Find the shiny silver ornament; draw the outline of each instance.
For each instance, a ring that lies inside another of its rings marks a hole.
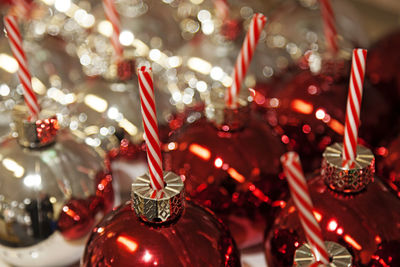
[[[17,106],[17,112],[15,112],[17,129],[19,137],[13,137],[7,138],[1,142],[0,147],[1,162],[0,167],[0,258],[6,262],[18,266],[55,266],[71,264],[79,260],[85,244],[85,238],[71,241],[66,240],[57,228],[58,220],[65,203],[71,199],[86,199],[95,194],[95,177],[103,168],[102,161],[90,147],[77,141],[75,137],[67,130],[61,130],[54,136],[57,126],[56,121],[52,121],[50,126],[47,114],[43,112],[45,124],[43,129],[54,129],[50,132],[43,132],[37,137],[28,134],[34,132],[38,121],[30,122],[26,121],[27,107]]]
[[[106,19],[101,1],[92,1],[87,8],[87,12],[94,14],[96,18],[95,24],[85,40],[77,45],[77,54],[83,67],[84,73],[90,77],[87,81],[77,86],[76,102],[71,103],[72,119],[69,128],[80,131],[88,144],[101,150],[103,154],[113,148],[117,147],[121,138],[125,137],[136,143],[143,140],[143,135],[139,93],[135,67],[142,65],[148,65],[152,67],[159,124],[165,124],[171,115],[176,112],[176,108],[171,104],[173,96],[179,94],[180,90],[178,87],[172,87],[167,83],[168,77],[174,74],[174,70],[170,68],[170,64],[175,58],[170,50],[180,45],[181,41],[179,25],[170,16],[172,7],[160,1],[116,1],[115,4],[121,20],[121,33],[119,39],[124,49],[124,60],[132,60],[133,70],[131,80],[122,80],[118,75],[118,67],[110,40],[111,30],[111,24]]]
[[[140,100],[138,84],[136,76],[133,80],[126,82],[115,80],[108,80],[101,78],[92,78],[81,84],[76,87],[76,101],[69,105],[71,110],[70,123],[70,128],[75,131],[80,133],[87,144],[97,149],[100,154],[104,155],[111,149],[119,146],[120,139],[126,138],[135,143],[143,141],[143,134],[142,117],[140,109]],[[158,120],[161,125],[167,123],[168,118],[172,112],[172,107],[169,102],[170,95],[155,86],[155,96],[158,113]]]

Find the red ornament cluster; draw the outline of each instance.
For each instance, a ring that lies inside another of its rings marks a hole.
[[[57,226],[64,238],[68,240],[74,240],[79,239],[87,235],[94,226],[96,216],[100,213],[102,214],[106,214],[112,210],[115,198],[111,174],[103,172],[99,172],[95,178],[95,194],[85,199],[76,199],[74,198],[65,203],[61,211]]]

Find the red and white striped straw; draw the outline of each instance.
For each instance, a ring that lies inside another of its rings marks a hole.
[[[29,72],[27,59],[22,45],[22,38],[18,28],[18,25],[16,17],[10,15],[4,16],[4,22],[5,28],[7,32],[8,37],[10,46],[14,57],[18,63],[19,67],[18,72],[18,76],[23,88],[23,93],[25,102],[29,109],[31,114],[31,118],[37,118],[40,111],[40,107],[36,96],[33,90],[32,85],[30,72]]]
[[[103,0],[103,5],[106,17],[108,21],[112,24],[113,32],[111,38],[111,43],[114,49],[115,54],[118,61],[122,60],[123,56],[123,48],[119,40],[120,30],[120,19],[114,3],[114,0]]]
[[[280,158],[283,166],[284,172],[288,182],[292,198],[296,206],[300,220],[302,225],[309,245],[316,261],[325,264],[329,264],[329,255],[325,246],[321,229],[313,215],[313,205],[310,196],[305,178],[302,169],[299,156],[296,152],[287,152]]]
[[[226,98],[226,103],[227,107],[231,108],[235,108],[237,104],[237,98],[242,83],[246,75],[247,70],[249,66],[257,44],[261,35],[262,30],[266,22],[266,17],[262,14],[256,13],[253,17],[240,52],[237,59],[232,75],[232,83],[231,87],[227,89]]]
[[[164,188],[163,171],[161,153],[161,149],[156,113],[152,72],[151,68],[147,68],[144,66],[138,68],[138,77],[140,92],[141,104],[141,108],[147,148],[147,155],[151,180],[151,185],[155,192]]]
[[[331,5],[330,0],[320,0],[320,7],[324,24],[324,32],[326,41],[330,51],[335,54],[338,50],[337,38],[337,34],[335,22],[335,18],[333,10]]]
[[[367,50],[363,49],[354,49],[353,54],[348,96],[346,109],[345,128],[344,133],[343,152],[342,154],[343,160],[347,160],[354,161],[356,157],[356,151],[358,135],[358,130],[360,122],[360,112],[363,89],[363,85],[366,63]]]

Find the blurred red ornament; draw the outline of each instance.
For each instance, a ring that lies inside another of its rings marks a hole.
[[[96,177],[96,197],[100,199],[101,203],[101,207],[103,212],[105,214],[111,211],[114,206],[114,202],[115,198],[113,186],[113,178],[111,174],[105,173],[99,173]]]
[[[357,183],[362,175],[368,176],[363,168],[361,172],[348,172],[349,176],[357,173],[361,176],[354,175],[355,181],[349,182],[350,186],[358,185],[357,190],[362,190],[357,193],[350,190],[346,193],[337,191],[335,182],[341,182],[346,184],[348,180],[326,180],[318,173],[313,174],[308,183],[310,193],[314,207],[314,215],[321,227],[325,241],[335,242],[345,247],[352,254],[354,266],[398,266],[396,265],[372,265],[380,254],[386,260],[390,258],[398,258],[398,243],[400,239],[400,202],[377,177],[368,183]],[[289,200],[285,208],[278,217],[270,231],[266,234],[265,247],[268,267],[278,267],[293,266],[294,251],[305,242],[305,236],[293,201]],[[329,176],[330,168],[325,168],[325,174]],[[371,167],[367,172],[373,173]]]
[[[284,153],[285,149],[278,137],[268,126],[258,120],[255,115],[245,109],[225,111],[225,116],[231,119],[233,123],[223,123],[217,125],[197,112],[187,117],[192,119],[171,137],[170,142],[165,144],[167,152],[164,156],[165,168],[173,171],[182,177],[185,182],[185,188],[187,193],[191,198],[214,211],[229,227],[239,247],[247,247],[261,242],[264,229],[272,224],[276,211],[285,204],[284,199],[287,194],[286,182],[279,177],[280,169],[279,157]]]
[[[321,155],[327,145],[343,140],[344,123],[345,114],[350,72],[348,63],[342,62],[325,63],[322,67],[322,71],[318,74],[314,74],[309,70],[299,70],[291,74],[287,74],[275,84],[277,90],[267,86],[260,86],[259,91],[255,91],[255,102],[259,110],[264,113],[265,120],[280,134],[283,142],[300,154],[305,172],[313,171],[320,166]],[[366,144],[377,145],[382,137],[382,132],[388,132],[391,128],[393,114],[379,91],[366,82],[364,85],[363,104],[361,109],[360,142]],[[270,90],[264,93],[263,90]]]
[[[88,201],[81,199],[70,199],[62,208],[61,213],[58,222],[58,227],[61,233],[65,239],[69,240],[73,240],[81,238],[88,234],[93,226],[94,222],[93,215],[89,207],[90,203]]]
[[[89,239],[82,261],[82,266],[177,266],[191,266],[195,267],[212,266],[240,266],[240,260],[238,252],[234,243],[227,230],[213,214],[188,200],[182,215],[174,220],[161,225],[144,222],[138,218],[131,206],[131,202],[126,203],[106,216],[93,231]]]
[[[243,21],[239,20],[231,19],[226,19],[223,23],[220,30],[221,31],[221,35],[225,37],[224,38],[230,41],[234,41],[242,32],[242,25]]]
[[[385,96],[388,103],[397,104],[400,99],[400,52],[398,48],[400,45],[400,31],[398,30],[383,38],[373,45],[371,49],[369,49],[366,71],[367,77],[372,84]]]

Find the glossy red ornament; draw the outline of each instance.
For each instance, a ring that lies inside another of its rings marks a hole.
[[[281,136],[282,141],[300,154],[305,173],[319,168],[321,155],[327,145],[343,140],[344,127],[343,123],[345,116],[350,71],[348,62],[327,62],[323,67],[321,73],[314,74],[308,69],[298,71],[292,75],[288,74],[275,83],[275,88],[260,86],[258,91],[254,91],[254,98],[259,110],[263,113],[265,119]],[[381,93],[366,82],[364,87],[361,111],[360,142],[375,145],[379,143],[382,137],[382,133],[390,130],[392,126],[392,113]]]
[[[386,36],[373,45],[371,49],[368,52],[368,61],[366,69],[366,76],[373,85],[377,87],[380,92],[385,95],[387,102],[391,105],[396,105],[400,99],[400,74],[399,70],[400,66],[400,52],[398,48],[400,45],[400,31],[398,30]]]
[[[81,199],[70,199],[62,208],[61,213],[57,224],[60,231],[64,238],[68,240],[75,240],[83,237],[89,233],[91,228],[94,226],[94,214],[92,214],[89,207],[91,203],[88,201]]]
[[[189,118],[199,118],[182,126],[181,130],[172,135],[170,141],[166,146],[169,152],[164,155],[165,168],[171,170],[181,176],[185,183],[185,188],[188,195],[198,202],[214,211],[229,227],[239,247],[247,247],[261,242],[264,230],[273,222],[275,212],[280,208],[287,193],[286,182],[279,177],[280,169],[279,158],[285,151],[284,146],[275,133],[264,123],[259,120],[255,114],[236,110],[231,110],[233,118],[240,117],[234,124],[224,124],[216,125],[206,117],[202,117],[199,112],[189,115]]]
[[[160,225],[144,222],[138,218],[129,201],[106,216],[94,229],[88,241],[82,261],[83,267],[96,266],[190,266],[196,267],[211,266],[241,266],[238,252],[234,242],[226,229],[214,215],[205,209],[188,201],[182,215],[173,221]]]
[[[379,261],[378,257],[382,257],[385,261],[390,258],[398,259],[398,243],[400,239],[400,200],[395,197],[381,181],[380,179],[375,177],[371,183],[358,193],[341,193],[332,190],[318,173],[314,173],[308,181],[308,185],[314,208],[314,214],[321,227],[325,240],[335,242],[345,247],[352,254],[354,266],[385,266],[384,264],[376,265]],[[269,267],[278,267],[293,266],[294,251],[305,242],[305,236],[293,201],[289,200],[286,207],[280,214],[271,230],[266,234],[265,251]],[[398,266],[389,264],[388,266]]]

